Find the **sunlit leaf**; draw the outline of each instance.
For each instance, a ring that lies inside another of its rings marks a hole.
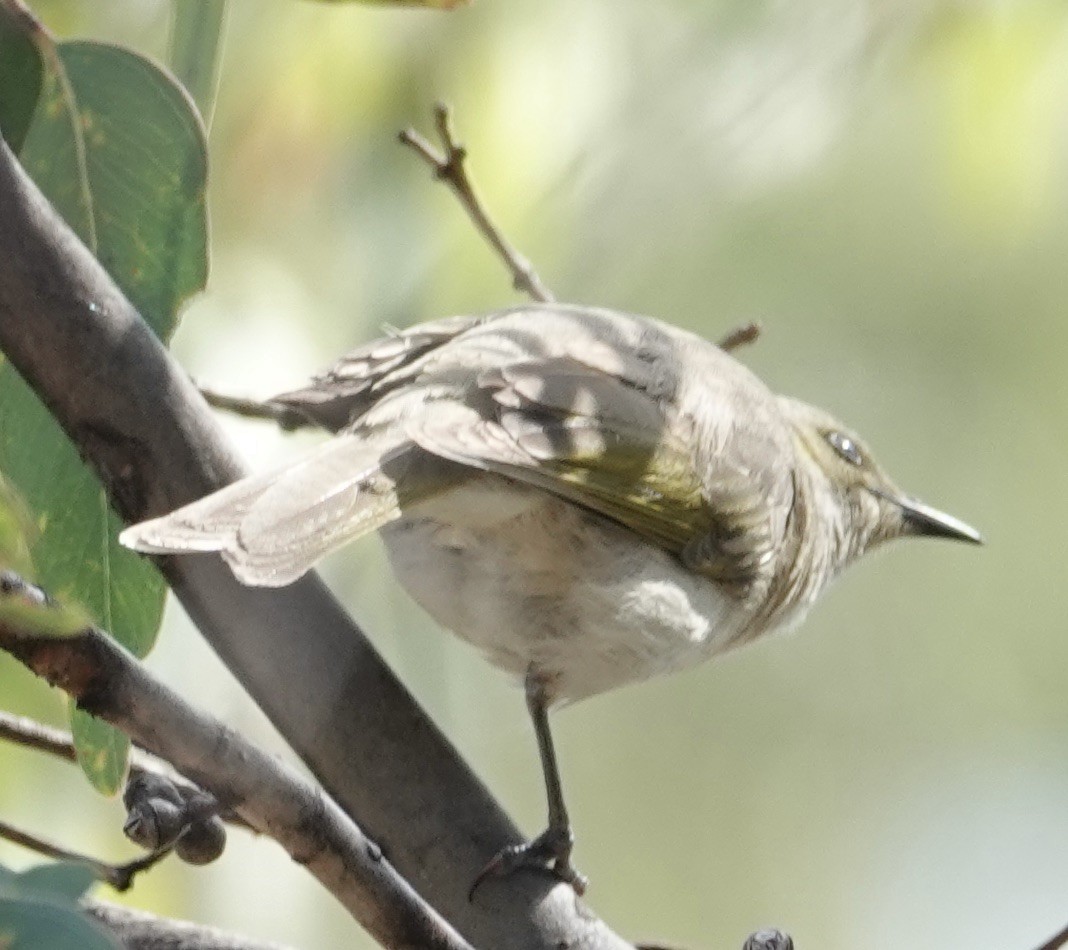
[[[207,268],[207,230],[205,206],[206,154],[202,125],[189,98],[173,79],[146,59],[122,48],[89,42],[56,42],[38,25],[24,33],[33,43],[43,68],[38,101],[18,151],[19,159],[38,185],[163,339],[173,332],[181,302],[204,286]],[[38,539],[32,551],[38,582],[61,603],[82,605],[92,618],[138,656],[145,655],[155,639],[164,597],[164,585],[150,564],[116,544],[118,524],[96,479],[48,413],[9,365],[0,363],[0,468],[21,492],[34,516]],[[124,771],[126,739],[102,724],[91,725],[80,712],[71,718],[80,758],[94,786],[110,794],[117,789]],[[25,93],[0,85],[0,129],[25,112]],[[25,52],[11,33],[18,23],[7,19],[7,46]]]
[[[130,742],[126,735],[109,724],[78,709],[73,701],[69,701],[70,722],[78,763],[94,787],[109,793],[120,788],[123,784]]]
[[[32,563],[29,552],[30,538],[33,533],[32,518],[24,501],[0,473],[0,570],[13,570],[25,579],[32,579]]]
[[[83,631],[92,621],[81,605],[68,606],[54,601],[46,601],[39,590],[23,596],[17,593],[0,597],[0,622],[26,635],[64,637]],[[0,474],[0,571],[11,572],[27,583],[32,583],[34,574],[30,550],[35,533],[30,513],[23,500]]]
[[[91,622],[84,610],[77,605],[70,606],[53,603],[41,604],[16,595],[0,597],[0,623],[26,636],[41,637],[68,637],[84,632]]]

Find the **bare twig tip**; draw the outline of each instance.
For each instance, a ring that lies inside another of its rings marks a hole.
[[[728,352],[756,341],[763,332],[762,324],[758,322],[751,322],[733,329],[718,344],[721,349]]]
[[[552,302],[555,298],[542,283],[532,265],[519,254],[492,221],[475,193],[465,168],[467,151],[455,138],[451,127],[450,110],[446,104],[439,102],[434,106],[434,121],[443,152],[440,157],[426,140],[411,128],[401,134],[401,142],[410,147],[432,168],[435,178],[449,185],[478,231],[504,263],[513,279],[513,286],[538,302]]]

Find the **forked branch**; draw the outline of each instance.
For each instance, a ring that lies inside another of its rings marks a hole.
[[[457,140],[453,132],[449,108],[440,102],[434,109],[435,128],[441,145],[440,152],[424,137],[411,127],[399,133],[400,141],[414,151],[432,170],[436,179],[448,185],[477,229],[500,258],[511,275],[514,287],[537,302],[553,302],[555,298],[538,275],[532,263],[518,252],[491,218],[482,202],[474,190],[466,170],[467,151]],[[756,341],[763,330],[758,322],[750,322],[734,329],[719,341],[719,348],[729,351]]]
[[[511,274],[514,288],[539,302],[552,302],[555,298],[542,281],[530,261],[520,254],[494,223],[475,192],[466,170],[467,151],[454,137],[448,106],[439,103],[434,110],[435,127],[441,146],[440,152],[425,138],[410,127],[399,134],[400,141],[414,151],[432,170],[437,179],[446,183],[454,193],[479,232],[503,261]]]

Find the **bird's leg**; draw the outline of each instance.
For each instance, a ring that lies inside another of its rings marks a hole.
[[[553,741],[549,724],[544,682],[534,674],[528,674],[525,681],[526,699],[537,739],[548,803],[548,828],[528,846],[541,852],[545,860],[552,859],[552,870],[561,879],[570,883],[580,895],[585,889],[587,881],[571,864],[570,859],[574,842],[574,837],[564,798]]]
[[[488,876],[504,876],[521,867],[549,867],[554,875],[571,886],[581,896],[589,881],[570,864],[574,838],[564,799],[548,717],[548,707],[544,678],[530,671],[525,678],[525,696],[537,739],[548,802],[548,828],[529,843],[507,847],[499,852],[480,873],[472,886],[469,896],[473,896],[476,889]]]

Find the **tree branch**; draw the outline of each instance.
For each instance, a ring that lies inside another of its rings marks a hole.
[[[455,138],[452,130],[449,109],[445,104],[437,104],[434,112],[435,126],[442,150],[438,152],[432,144],[411,127],[398,134],[401,143],[411,148],[432,170],[437,179],[446,183],[455,194],[478,231],[502,260],[512,276],[514,288],[539,302],[552,302],[555,298],[541,280],[530,261],[521,255],[493,222],[475,192],[466,171],[466,150]]]
[[[288,950],[282,945],[264,942],[188,922],[172,920],[93,899],[86,899],[81,902],[84,910],[90,917],[113,933],[121,942],[125,950]]]
[[[239,813],[254,829],[277,840],[295,861],[305,866],[386,948],[424,947],[439,950],[471,950],[470,946],[425,902],[383,857],[381,852],[322,791],[278,759],[266,754],[213,717],[198,711],[154,677],[123,647],[95,627],[63,638],[42,636],[18,627],[0,613],[0,646],[34,673],[69,694],[81,708],[116,726],[140,745],[167,760],[229,808]],[[121,879],[100,862],[87,862],[110,883],[127,885],[132,874],[158,859],[158,853],[131,865],[131,874]],[[19,597],[18,590],[0,594],[0,598]]]
[[[504,950],[581,946],[587,950],[627,947],[570,892],[547,876],[526,874],[487,884],[472,905],[465,890],[486,861],[502,847],[522,840],[515,827],[313,574],[280,591],[243,588],[218,557],[160,558],[160,569],[204,635],[333,798],[379,843],[402,875],[418,883],[423,896],[476,945]],[[107,486],[115,508],[129,523],[162,514],[233,481],[242,472],[206,404],[103,269],[43,198],[4,143],[0,143],[0,349],[41,397]]]

